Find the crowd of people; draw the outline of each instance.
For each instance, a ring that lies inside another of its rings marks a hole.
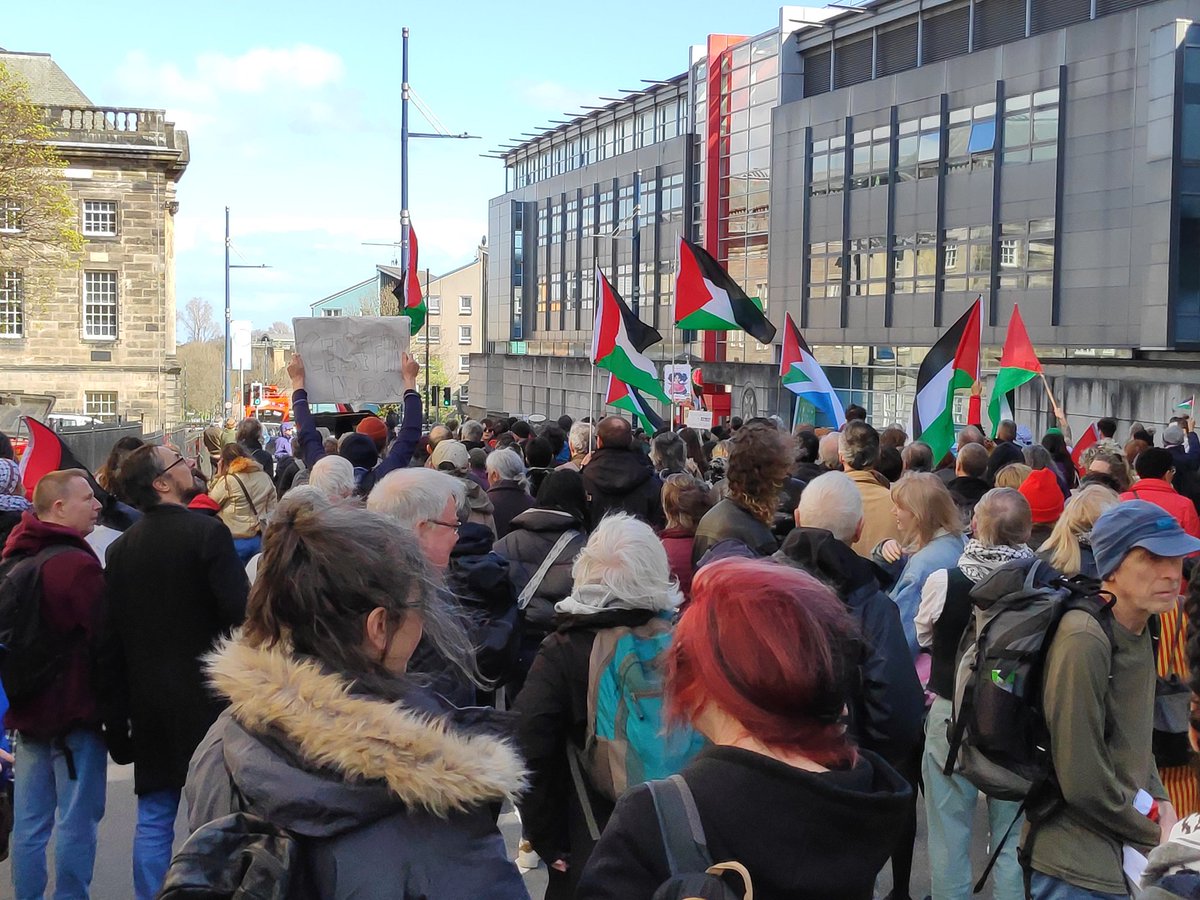
[[[404,354],[405,397],[395,413],[365,416],[343,435],[319,427],[309,408],[301,357],[291,362],[293,422],[269,439],[254,418],[206,429],[195,454],[123,438],[95,476],[79,468],[48,473],[27,498],[10,446],[0,439],[0,628],[10,639],[3,675],[13,778],[12,874],[17,900],[45,896],[52,834],[55,897],[89,896],[109,760],[133,765],[137,810],[132,866],[135,897],[526,898],[521,870],[545,865],[548,900],[652,897],[871,898],[886,866],[893,900],[909,898],[919,820],[924,819],[933,900],[965,900],[982,877],[1000,900],[1131,896],[1128,848],[1150,858],[1143,883],[1163,897],[1198,897],[1200,851],[1169,840],[1178,821],[1199,812],[1188,673],[1200,671],[1200,637],[1189,641],[1188,610],[1200,616],[1200,579],[1191,583],[1189,558],[1200,551],[1200,441],[1185,415],[1155,433],[1136,423],[1121,444],[1115,419],[1099,420],[1100,441],[1076,455],[1063,420],[1036,444],[1026,428],[1004,420],[992,440],[968,424],[944,460],[895,425],[877,430],[855,406],[838,432],[762,418],[645,434],[624,418],[451,421],[424,428],[416,360]],[[496,825],[503,804],[519,811],[523,837],[514,860]],[[987,872],[973,871],[971,850],[981,801],[991,857]],[[191,836],[172,853],[182,803]]]

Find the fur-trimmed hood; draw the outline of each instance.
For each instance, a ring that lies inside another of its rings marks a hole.
[[[266,790],[264,782],[279,781],[279,769],[289,765],[306,780],[318,777],[327,791],[331,774],[336,775],[356,797],[338,797],[336,814],[372,818],[395,809],[397,800],[411,810],[421,809],[442,817],[488,803],[514,799],[525,787],[526,772],[513,744],[499,737],[458,727],[443,714],[353,691],[349,679],[324,669],[315,661],[297,657],[283,648],[255,649],[231,639],[204,660],[212,686],[230,701],[228,714],[246,735],[263,743],[272,762],[258,764],[272,772],[244,771],[256,764],[226,740],[225,759],[236,782]],[[370,811],[362,807],[385,807]]]
[[[263,471],[262,465],[251,457],[239,457],[234,459],[229,463],[228,470],[229,474],[241,474],[245,473]]]

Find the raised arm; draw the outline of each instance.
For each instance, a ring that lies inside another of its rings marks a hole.
[[[293,353],[287,367],[292,386],[291,404],[292,408],[292,416],[297,425],[297,438],[301,452],[301,456],[306,468],[311,470],[312,466],[325,455],[324,444],[309,408],[305,385],[305,371],[303,361],[299,353]]]
[[[420,439],[422,430],[422,402],[416,387],[420,366],[414,357],[407,352],[402,355],[401,372],[404,389],[403,404],[403,414],[400,429],[388,455],[373,471],[372,478],[373,484],[393,470],[406,467],[410,461]]]

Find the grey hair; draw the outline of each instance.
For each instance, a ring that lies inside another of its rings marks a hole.
[[[594,428],[590,423],[578,422],[572,425],[569,431],[568,440],[570,450],[574,453],[586,453],[594,442]]]
[[[467,441],[477,442],[481,440],[483,435],[483,426],[479,421],[473,420],[468,420],[460,427],[460,433],[462,440]]]
[[[900,450],[905,471],[924,472],[931,471],[934,463],[932,449],[929,445],[921,441],[914,441]]]
[[[265,532],[257,579],[251,590],[241,640],[251,647],[283,646],[316,659],[340,673],[350,675],[370,690],[387,692],[398,680],[364,650],[365,619],[376,608],[384,609],[392,626],[397,628],[409,613],[421,617],[424,636],[439,655],[474,683],[484,685],[475,662],[474,650],[461,616],[440,595],[435,578],[415,537],[385,517],[355,504],[331,503],[317,491],[296,489],[281,500]]]
[[[1054,463],[1053,458],[1048,450],[1043,446],[1039,444],[1036,444],[1023,448],[1023,455],[1025,463],[1034,471],[1049,468],[1053,468]]]
[[[969,444],[983,445],[985,440],[985,436],[979,427],[972,425],[966,425],[959,433],[957,442],[960,449]]]
[[[488,456],[486,462],[486,471],[490,474],[495,474],[502,480],[514,481],[526,488],[528,484],[525,463],[517,452],[508,448],[495,449]]]
[[[447,501],[452,500],[456,508],[461,508],[466,502],[465,488],[459,479],[446,473],[426,468],[408,468],[392,471],[376,484],[368,496],[367,509],[386,516],[401,527],[412,530],[421,522],[439,517],[444,511]]]
[[[1032,516],[1029,504],[1025,497],[1015,488],[992,488],[985,493],[976,506],[974,515],[975,535],[985,546],[1000,546],[1019,547],[1029,541],[1032,525]]]
[[[853,542],[858,528],[864,517],[864,507],[861,493],[853,481],[842,472],[828,472],[818,476],[809,483],[801,495],[797,511],[798,523],[804,527],[820,528],[830,531],[837,540],[847,543]]]
[[[653,437],[650,448],[650,459],[657,469],[672,472],[684,472],[687,458],[687,448],[682,438],[676,432],[665,431]]]
[[[830,469],[840,468],[840,435],[836,432],[831,432],[821,437],[818,447],[818,457],[821,464]]]
[[[839,455],[846,468],[856,470],[868,470],[878,463],[880,451],[879,434],[873,427],[862,421],[854,420],[847,423],[840,433],[839,446]]]
[[[573,565],[572,575],[575,588],[587,585],[604,587],[619,601],[617,608],[649,609],[663,611],[675,609],[683,599],[677,583],[672,577],[664,546],[649,525],[625,513],[606,516],[594,530]]]
[[[318,460],[313,466],[309,475],[309,485],[328,497],[337,498],[348,497],[354,493],[355,485],[353,465],[344,457],[337,455],[328,455]]]

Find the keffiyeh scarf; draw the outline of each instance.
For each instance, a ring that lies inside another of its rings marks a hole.
[[[1036,554],[1025,544],[1018,547],[1004,546],[989,546],[972,537],[967,543],[958,564],[961,571],[974,583],[978,583],[999,567],[1014,560],[1031,559]]]

